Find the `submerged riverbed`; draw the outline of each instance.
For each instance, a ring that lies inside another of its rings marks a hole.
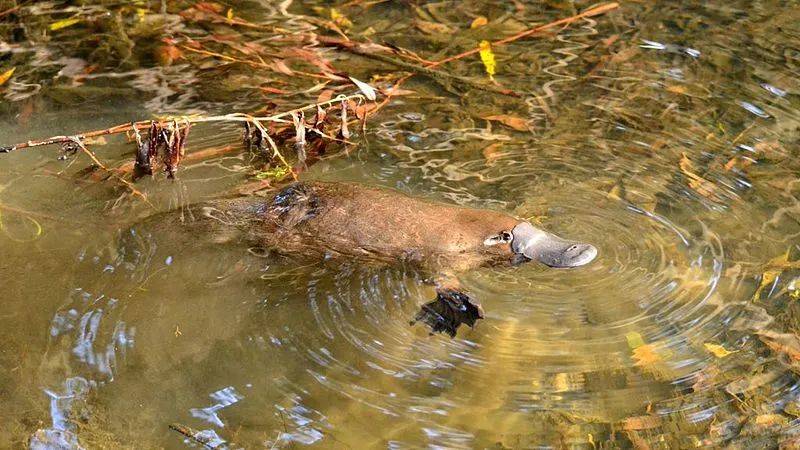
[[[800,443],[800,337],[800,177],[800,5],[793,1],[677,2],[627,3],[609,12],[494,49],[496,86],[477,54],[438,69],[516,93],[509,96],[420,76],[411,77],[350,141],[301,174],[301,179],[344,180],[394,188],[416,196],[509,212],[565,237],[595,243],[600,255],[591,265],[566,272],[532,264],[460,274],[460,282],[482,303],[488,317],[451,339],[408,324],[419,306],[435,295],[424,274],[400,267],[373,267],[349,261],[305,261],[239,245],[209,245],[213,236],[188,236],[178,242],[135,224],[154,214],[234,192],[273,175],[275,169],[241,148],[239,126],[197,125],[186,151],[236,146],[211,158],[184,162],[173,181],[160,174],[136,182],[149,201],[129,195],[125,186],[86,170],[93,162],[80,152],[63,157],[57,146],[0,153],[0,448],[55,441],[92,448],[181,448],[198,445],[170,427],[173,423],[201,433],[210,448],[658,448],[715,446],[796,448]],[[565,1],[304,2],[263,0],[236,2],[101,2],[0,2],[0,74],[16,68],[0,88],[0,146],[159,116],[283,110],[317,101],[328,88],[333,94],[358,92],[356,86],[321,75],[339,71],[386,89],[408,73],[399,68],[333,48],[320,49],[307,33],[395,45],[431,62],[587,9],[592,3]],[[107,136],[90,147],[109,168],[133,161],[131,143]],[[136,245],[119,247],[122,235]]]

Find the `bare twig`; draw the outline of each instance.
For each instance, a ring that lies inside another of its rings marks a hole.
[[[76,145],[83,152],[101,169],[110,174],[110,176],[114,178],[120,182],[130,191],[132,195],[140,197],[144,202],[153,207],[152,203],[150,203],[145,194],[134,187],[132,183],[126,180],[114,171],[108,169],[83,143],[80,139],[74,138],[71,142]]]
[[[206,448],[211,449],[215,449],[220,448],[220,442],[216,442],[199,431],[187,426],[175,423],[169,425],[170,429],[186,437],[196,443],[201,445]],[[227,444],[226,449],[229,446],[238,447],[238,445],[225,441],[221,444]]]
[[[321,36],[318,38],[319,42],[325,45],[334,46],[354,54],[379,61],[411,71],[417,74],[426,76],[440,84],[448,91],[453,92],[452,85],[457,84],[470,88],[503,95],[518,96],[515,92],[511,90],[502,88],[492,84],[488,84],[476,81],[470,78],[441,71],[431,69],[432,66],[427,67],[405,61],[380,53],[374,51],[370,51],[362,44],[352,41],[345,41],[340,39]]]

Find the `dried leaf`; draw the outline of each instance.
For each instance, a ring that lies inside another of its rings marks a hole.
[[[733,381],[725,386],[725,391],[733,395],[738,395],[758,388],[772,382],[782,374],[776,371],[772,371],[770,372],[753,375]]]
[[[176,46],[171,44],[161,45],[162,46],[157,47],[156,52],[156,58],[162,66],[170,66],[175,61],[183,56],[182,51]]]
[[[636,430],[646,430],[656,428],[661,425],[661,421],[660,417],[656,416],[636,416],[634,417],[629,417],[624,420],[622,425],[623,429],[627,431]]]
[[[797,335],[789,333],[779,333],[772,331],[765,330],[756,332],[758,335],[761,341],[775,352],[787,355],[792,361],[800,361],[800,339]]]
[[[372,101],[376,100],[376,94],[375,89],[368,84],[361,81],[351,76],[349,78],[359,89],[364,95],[368,99]]]
[[[291,92],[285,90],[268,86],[259,87],[260,90],[267,93],[272,94],[285,95],[290,93]]]
[[[347,123],[348,121],[347,112],[348,106],[346,101],[341,101],[341,126],[339,135],[342,139],[346,141],[350,138],[350,134]]]
[[[641,335],[636,332],[630,332],[626,334],[626,339],[630,348],[632,349],[632,358],[635,366],[639,367],[645,372],[649,373],[657,378],[666,380],[673,378],[674,372],[666,362],[664,358],[669,355],[669,351],[661,349],[657,349],[655,345],[645,343]]]
[[[484,40],[480,42],[479,47],[480,51],[479,52],[481,60],[483,63],[486,71],[489,76],[490,80],[494,80],[494,76],[496,72],[496,65],[495,56],[491,48],[491,44],[488,40]]]
[[[323,103],[328,101],[332,98],[334,91],[329,89],[326,89],[321,91],[317,99],[317,103]]]
[[[702,177],[694,172],[693,164],[686,154],[682,152],[679,166],[681,170],[689,179],[689,186],[699,194],[707,198],[715,197],[716,185]]]
[[[611,200],[621,201],[622,200],[621,195],[622,193],[621,188],[619,184],[615,184],[612,188],[608,193],[606,197]]]
[[[482,150],[482,154],[485,159],[487,164],[491,165],[499,158],[500,154],[500,150],[502,149],[503,143],[497,142],[489,145]]]
[[[481,117],[486,120],[495,121],[502,123],[502,124],[519,131],[530,131],[526,120],[520,117],[508,115],[490,115]]]
[[[738,350],[731,351],[727,350],[724,346],[716,344],[710,343],[705,343],[704,345],[705,349],[712,353],[715,357],[719,358],[723,358],[733,353],[736,353]]]
[[[764,289],[772,286],[785,268],[789,265],[789,249],[784,254],[769,261],[767,265],[768,269],[763,272],[759,285],[752,297],[753,301],[758,301]]]
[[[485,25],[488,24],[488,19],[484,16],[477,16],[471,23],[470,28],[474,29]]]
[[[7,82],[11,77],[14,73],[16,69],[16,67],[10,68],[12,69],[7,70],[1,74],[0,75],[0,86],[1,86]]]
[[[454,29],[446,25],[434,22],[417,19],[414,23],[417,28],[424,33],[432,35],[450,35],[454,33]]]
[[[787,425],[788,421],[787,417],[780,414],[761,414],[755,417],[755,421],[756,425],[763,427],[783,426]]]
[[[74,17],[69,19],[65,19],[54,22],[49,25],[49,29],[52,31],[56,31],[65,28],[69,27],[78,23],[82,20]]]
[[[301,164],[305,164],[306,158],[306,152],[305,148],[306,144],[306,133],[305,118],[302,111],[298,113],[292,113],[292,118],[295,129],[296,138],[295,141],[295,149],[297,153],[298,159]]]
[[[277,60],[273,62],[273,69],[277,72],[285,74],[290,76],[294,75],[294,71],[290,68],[288,66],[283,60]]]
[[[634,365],[641,367],[647,367],[662,362],[662,359],[656,351],[654,346],[651,344],[645,344],[634,349],[632,353],[632,357],[634,361]]]
[[[382,92],[384,95],[393,97],[397,96],[416,95],[417,93],[416,91],[404,89],[393,86],[393,87],[387,89],[383,89]]]
[[[225,9],[221,4],[213,2],[199,2],[193,7],[199,10],[219,14]]]

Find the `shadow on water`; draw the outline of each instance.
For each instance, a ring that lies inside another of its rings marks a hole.
[[[407,324],[419,305],[435,295],[424,274],[401,267],[373,267],[342,260],[305,261],[238,244],[217,244],[214,236],[184,232],[180,219],[186,205],[230,192],[259,171],[252,158],[240,152],[183,166],[178,181],[141,180],[157,211],[177,210],[163,229],[148,205],[120,200],[117,189],[79,173],[88,163],[73,156],[57,161],[51,148],[18,152],[0,157],[0,278],[5,306],[0,312],[0,418],[2,447],[181,447],[195,445],[168,427],[178,423],[202,433],[208,447],[420,448],[622,448],[798,446],[800,356],[798,151],[800,100],[800,10],[790,2],[681,2],[666,5],[630,4],[551,34],[495,48],[498,82],[521,95],[506,98],[472,90],[454,94],[431,80],[416,76],[402,87],[414,92],[394,98],[345,156],[322,161],[302,176],[312,179],[358,181],[395,188],[413,195],[510,212],[564,236],[597,244],[600,256],[588,267],[566,271],[529,265],[461,274],[460,281],[485,307],[487,319],[450,339]],[[326,85],[298,73],[312,70],[293,61],[294,75],[201,55],[178,57],[162,38],[186,36],[247,60],[247,50],[285,56],[303,31],[333,34],[331,20],[355,39],[391,43],[435,60],[586,8],[586,2],[341,2],[334,15],[328,2],[238,2],[229,13],[262,25],[226,39],[233,25],[208,21],[192,1],[160,11],[159,1],[138,10],[98,0],[78,7],[68,2],[21,2],[0,25],[0,69],[18,67],[2,93],[0,144],[106,126],[152,115],[253,111],[274,100],[281,109],[314,101]],[[397,76],[394,68],[328,49],[325,56],[363,80]],[[237,140],[238,129],[193,129],[193,141],[215,146]],[[452,63],[446,70],[489,83],[477,56]],[[110,141],[95,148],[107,161],[129,161],[129,147]],[[494,115],[516,118],[513,128],[483,117]],[[469,27],[478,15],[488,17],[487,25]]]

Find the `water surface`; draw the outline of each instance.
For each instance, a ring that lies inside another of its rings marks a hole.
[[[798,332],[797,290],[800,214],[797,147],[800,137],[800,11],[796,2],[738,1],[713,4],[687,1],[624,5],[609,14],[581,21],[554,33],[495,48],[498,83],[520,94],[517,99],[471,90],[455,95],[428,79],[415,76],[402,87],[415,93],[393,99],[355,138],[347,153],[315,164],[302,178],[355,181],[394,188],[416,196],[513,213],[562,236],[593,242],[600,257],[586,268],[564,271],[529,265],[463,273],[459,280],[485,307],[487,318],[451,339],[407,324],[419,305],[435,295],[424,274],[406,268],[365,266],[351,261],[304,261],[237,245],[211,245],[212,237],[199,235],[177,240],[138,224],[146,217],[224,194],[252,179],[259,165],[243,151],[184,165],[174,182],[160,176],[137,183],[153,206],[124,195],[124,188],[79,173],[91,163],[79,154],[59,160],[57,148],[30,149],[0,156],[0,282],[4,307],[0,311],[0,447],[25,446],[35,434],[80,441],[85,447],[183,448],[190,444],[167,425],[177,423],[205,432],[218,448],[655,448],[729,445],[742,448],[795,443],[799,410],[794,353],[776,345]],[[77,24],[48,40],[31,32],[22,37],[8,21],[0,52],[19,72],[5,88],[0,144],[105,127],[158,114],[212,114],[260,109],[274,95],[252,88],[258,84],[308,93],[281,97],[279,109],[315,101],[320,91],[314,80],[287,77],[222,62],[159,64],[136,32],[132,56],[113,46],[89,51],[80,41],[112,30]],[[401,45],[433,60],[590,7],[587,2],[352,2],[337,9],[351,19],[350,38]],[[329,18],[330,3],[260,1],[232,5],[235,16],[281,28],[283,37],[309,30],[305,16]],[[16,20],[42,27],[71,13],[101,16],[116,6],[99,1],[76,12],[55,1],[23,5]],[[336,67],[373,82],[397,69],[333,50],[324,51]],[[238,127],[195,127],[188,150],[238,142]],[[112,139],[93,148],[110,167],[130,161],[130,144]],[[476,55],[443,68],[490,84]],[[169,16],[175,36],[207,37],[218,31]],[[243,36],[278,50],[293,45],[291,39],[270,43],[275,31],[254,29]],[[518,131],[480,118],[501,113],[524,119],[530,131]],[[479,14],[490,19],[484,28],[468,27]],[[123,10],[123,20],[134,21],[135,10]],[[430,24],[450,27],[450,36]]]

